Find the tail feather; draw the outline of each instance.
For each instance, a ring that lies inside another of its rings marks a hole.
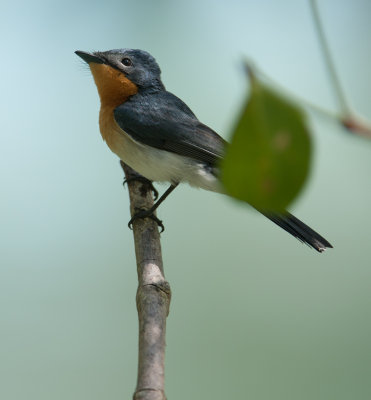
[[[331,248],[333,247],[329,242],[316,232],[304,223],[290,213],[280,214],[273,214],[263,213],[266,217],[292,235],[301,241],[305,243],[319,252],[323,252],[327,248]]]

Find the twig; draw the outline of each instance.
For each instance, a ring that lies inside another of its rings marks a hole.
[[[354,112],[351,114],[343,115],[338,112],[331,111],[311,102],[290,90],[285,87],[276,81],[270,76],[255,65],[254,64],[254,69],[259,76],[263,79],[273,88],[285,95],[291,100],[301,104],[324,116],[338,121],[341,125],[349,131],[363,137],[370,139],[371,137],[371,126],[370,122],[355,114]]]
[[[324,58],[326,68],[327,66],[328,73],[338,101],[341,113],[340,117],[338,118],[342,126],[351,132],[367,138],[371,138],[371,125],[369,121],[365,121],[355,115],[348,103],[347,99],[336,70],[335,66],[326,37],[318,8],[317,0],[310,0],[310,6],[312,13],[315,26]]]
[[[325,64],[328,70],[329,79],[330,78],[338,99],[341,112],[344,116],[350,114],[350,108],[347,101],[346,97],[341,85],[340,80],[337,74],[334,61],[333,61],[329,47],[323,27],[319,13],[317,2],[316,0],[310,0],[310,4],[313,17],[313,19],[324,58]]]
[[[150,218],[134,220],[133,225],[133,231],[137,264],[138,280],[139,284],[136,298],[139,322],[139,349],[137,386],[133,396],[133,400],[166,400],[164,389],[165,347],[166,319],[169,309],[171,294],[170,287],[164,276],[161,251],[160,236],[156,222]],[[133,216],[136,208],[150,208],[153,204],[150,182],[136,181],[131,179],[139,175],[121,161],[121,165],[128,181],[131,215]]]
[[[318,113],[323,115],[329,118],[338,120],[342,119],[340,113],[331,111],[320,106],[295,93],[275,80],[269,75],[264,71],[256,66],[254,68],[259,76],[263,79],[274,89],[283,94],[293,101],[299,103],[303,106],[307,107]]]
[[[339,103],[339,111],[335,112],[331,111],[311,102],[304,98],[294,93],[278,83],[250,61],[244,61],[250,68],[252,64],[254,69],[258,73],[261,78],[268,82],[271,86],[295,101],[325,116],[338,121],[344,129],[350,132],[369,139],[371,138],[371,122],[359,116],[352,110],[348,103],[340,82],[329,48],[321,21],[317,5],[316,0],[310,0],[310,4],[314,22],[317,31],[320,44],[324,57],[325,64],[328,70],[328,74],[330,78]]]

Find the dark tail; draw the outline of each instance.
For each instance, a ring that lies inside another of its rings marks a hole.
[[[327,248],[331,248],[333,247],[329,242],[316,232],[308,226],[302,222],[290,213],[280,214],[274,214],[262,213],[269,219],[289,233],[301,241],[307,244],[319,252],[323,252]]]

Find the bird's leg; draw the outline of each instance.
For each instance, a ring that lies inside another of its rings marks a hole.
[[[147,210],[139,209],[130,220],[128,224],[129,228],[132,229],[132,224],[136,219],[141,218],[141,219],[146,218],[150,218],[157,222],[158,226],[162,227],[161,228],[161,232],[165,231],[164,230],[164,227],[161,220],[158,219],[154,214],[155,211],[159,206],[169,195],[178,185],[178,183],[174,184],[171,184],[171,185],[163,194],[151,208]]]

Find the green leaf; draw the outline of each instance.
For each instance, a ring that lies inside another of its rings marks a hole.
[[[283,212],[298,194],[303,186],[308,176],[311,156],[311,141],[305,118],[300,109],[279,94],[260,82],[249,68],[249,73],[251,85],[251,94],[234,130],[231,142],[227,149],[225,158],[221,166],[221,178],[227,194],[240,200],[246,201],[259,210]]]

